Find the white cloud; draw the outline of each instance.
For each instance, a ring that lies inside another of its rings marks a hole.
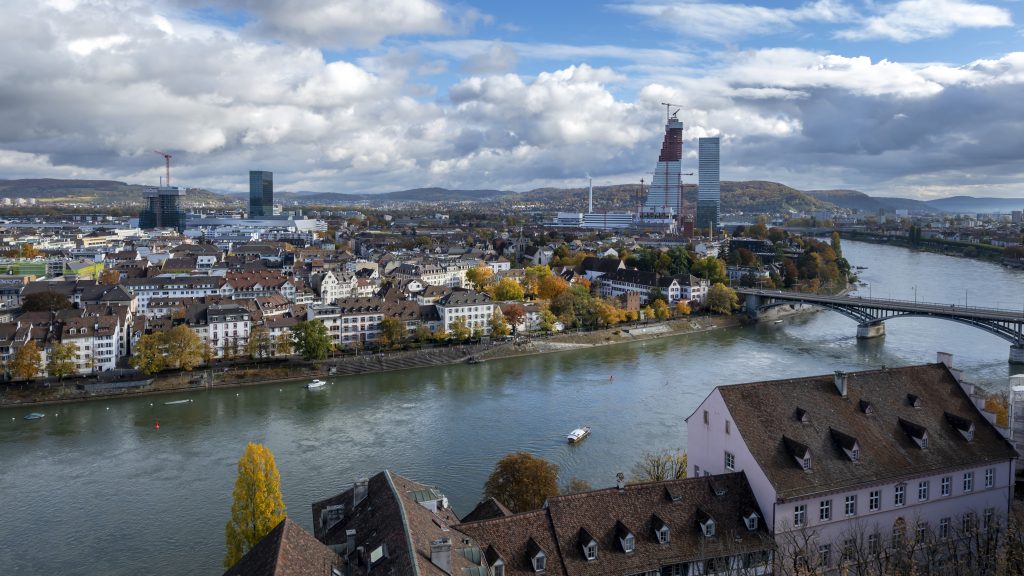
[[[959,0],[901,0],[893,4],[881,6],[879,15],[867,18],[857,27],[839,32],[838,36],[846,39],[859,40],[882,38],[903,42],[909,42],[926,38],[947,36],[961,28],[985,28],[1011,26],[1013,22],[1010,12],[1004,8]]]
[[[671,29],[681,34],[716,40],[721,40],[750,35],[767,34],[776,34],[790,30],[795,24],[803,22],[841,22],[853,18],[856,14],[851,8],[838,0],[818,0],[793,8],[771,8],[755,5],[694,2],[612,4],[611,8],[625,12],[649,17],[652,25]]]

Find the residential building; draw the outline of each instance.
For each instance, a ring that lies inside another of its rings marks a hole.
[[[837,567],[854,537],[870,543],[868,553],[879,553],[881,544],[920,534],[945,539],[952,535],[950,524],[957,526],[956,534],[988,529],[991,522],[1005,523],[1013,493],[1015,450],[981,410],[972,385],[960,379],[960,372],[951,368],[951,355],[940,354],[941,363],[717,387],[687,420],[689,462],[693,476],[744,471],[769,528],[785,553],[796,558],[816,554],[823,569]],[[836,553],[822,555],[819,550],[800,550],[797,542],[807,543],[806,534],[813,534],[813,546],[828,547]]]
[[[337,300],[333,305],[312,305],[307,310],[307,320],[319,320],[325,324],[334,343],[341,346],[359,345],[376,341],[380,333],[380,323],[384,318],[383,301],[378,298],[345,298]]]
[[[461,318],[471,331],[480,330],[485,335],[490,333],[490,321],[497,307],[486,294],[467,289],[465,290],[455,290],[438,300],[436,304],[441,323],[446,331],[450,331],[454,322]]]

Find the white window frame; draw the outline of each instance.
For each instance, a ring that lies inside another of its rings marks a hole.
[[[906,499],[906,488],[905,484],[897,484],[894,489],[894,506],[901,507],[905,505]]]
[[[857,512],[857,498],[856,493],[852,495],[846,495],[844,502],[844,515],[848,517],[855,516]]]
[[[984,487],[987,488],[992,488],[994,485],[994,476],[995,468],[989,468],[985,470]]]
[[[799,504],[794,507],[794,527],[801,527],[805,525],[806,521],[806,504]]]
[[[724,456],[724,464],[726,470],[735,471],[735,455],[729,451],[725,451]]]
[[[588,561],[596,560],[597,556],[597,547],[596,542],[591,541],[585,548],[585,556]]]
[[[951,476],[946,476],[941,478],[940,487],[940,496],[951,496]]]
[[[876,511],[880,509],[881,495],[881,490],[874,490],[869,493],[869,511]]]
[[[948,517],[940,518],[938,532],[938,537],[941,539],[945,539],[949,537],[949,528],[951,519]]]
[[[826,499],[819,502],[819,521],[823,522],[831,520],[831,511],[832,499]]]
[[[918,488],[918,501],[927,501],[930,496],[930,480],[923,480],[919,481]]]
[[[963,478],[963,483],[962,485],[964,493],[969,493],[973,492],[974,486],[974,475],[973,471],[969,471],[964,473]]]

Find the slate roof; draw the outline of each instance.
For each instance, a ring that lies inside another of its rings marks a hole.
[[[460,524],[458,530],[473,539],[484,551],[492,564],[499,556],[504,563],[506,576],[537,576],[530,559],[537,549],[544,552],[546,559],[545,574],[552,576],[565,576],[566,572],[560,558],[558,546],[547,510],[543,509],[509,516]]]
[[[458,306],[483,305],[491,303],[490,297],[486,294],[472,290],[464,289],[455,289],[449,294],[441,298],[436,304],[447,307]]]
[[[723,386],[718,388],[740,435],[775,489],[780,500],[788,499],[962,467],[980,466],[1017,457],[1014,448],[979,411],[945,364],[925,365],[846,373],[848,395],[844,399],[835,387],[833,375]],[[837,445],[830,428],[856,439],[860,447],[859,462],[852,462]],[[811,453],[811,471],[804,471],[790,454],[794,445],[805,445]],[[958,422],[969,421],[975,425],[974,441],[969,443],[951,422],[946,413],[955,415]],[[903,430],[919,427],[928,431],[928,447],[924,450]],[[806,424],[791,416],[798,406],[807,412],[808,420]],[[907,399],[909,394],[920,398],[920,408],[915,408]],[[867,415],[862,408],[863,401],[870,402],[872,413]]]
[[[636,269],[620,269],[606,273],[601,277],[601,281],[606,282],[619,282],[635,284],[652,287],[657,284],[658,275],[654,272],[643,271]]]
[[[462,518],[462,522],[466,522],[511,516],[513,514],[506,507],[493,497],[489,497],[479,502],[473,510]]]
[[[224,572],[224,576],[332,576],[332,568],[342,569],[344,561],[329,548],[317,540],[297,524],[286,517],[235,564]]]

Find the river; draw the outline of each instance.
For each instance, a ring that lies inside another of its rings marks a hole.
[[[628,472],[643,451],[686,448],[685,419],[715,385],[935,361],[936,350],[950,351],[970,379],[994,389],[1005,388],[1012,369],[1007,363],[1008,343],[975,328],[932,319],[890,319],[885,338],[858,342],[855,322],[833,312],[820,312],[773,323],[630,344],[465,365],[336,379],[324,390],[308,392],[300,383],[50,406],[42,420],[23,421],[27,409],[0,409],[0,498],[5,522],[0,523],[0,574],[219,574],[236,464],[247,441],[264,442],[275,454],[289,516],[311,530],[310,503],[345,490],[353,480],[387,468],[416,480],[441,486],[460,515],[471,510],[494,463],[505,453],[524,449],[559,464],[562,483],[576,476],[598,487],[614,484],[616,472]],[[921,300],[969,304],[1024,309],[1024,271],[1011,271],[992,264],[880,245],[843,242],[850,263],[863,266],[861,295],[900,298]],[[576,447],[565,444],[565,434],[580,423],[593,426],[593,435]],[[195,401],[171,406],[163,402],[185,398]]]

